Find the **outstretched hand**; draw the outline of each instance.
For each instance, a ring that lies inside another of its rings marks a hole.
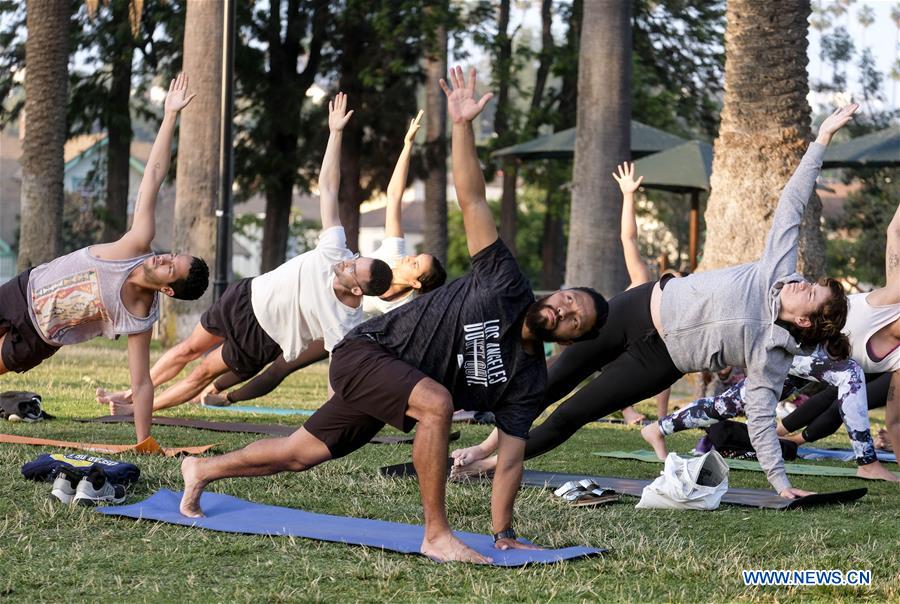
[[[859,108],[858,103],[852,103],[836,110],[823,121],[819,128],[817,141],[824,144],[828,144],[834,134],[850,121]]]
[[[165,101],[164,108],[166,112],[179,112],[187,106],[196,95],[195,94],[187,95],[188,83],[188,76],[183,72],[178,74],[176,78],[171,80],[168,92]]]
[[[617,167],[617,171],[612,174],[613,177],[617,182],[623,194],[627,194],[632,193],[638,189],[644,177],[640,176],[636,181],[634,178],[634,163],[630,162],[624,162]]]
[[[413,119],[412,119],[408,130],[404,138],[404,144],[413,144],[416,135],[420,127],[420,120],[424,114],[424,110],[419,110],[417,116]]]
[[[467,85],[461,66],[450,69],[449,75],[452,86],[452,90],[442,78],[439,83],[448,100],[448,110],[451,120],[455,123],[471,122],[474,118],[478,116],[494,95],[490,92],[483,95],[479,101],[475,99],[476,71],[474,67],[469,69],[469,81]]]
[[[347,112],[347,95],[339,91],[334,99],[329,101],[329,112],[328,123],[330,131],[342,131],[348,122],[354,111]]]

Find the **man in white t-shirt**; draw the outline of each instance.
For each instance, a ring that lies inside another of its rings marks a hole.
[[[154,388],[172,379],[189,363],[215,347],[190,375],[155,399],[154,410],[175,406],[195,397],[218,376],[229,370],[247,379],[281,355],[288,362],[298,357],[311,342],[322,339],[328,352],[342,339],[345,333],[363,320],[362,299],[364,295],[378,296],[389,289],[392,279],[391,269],[384,261],[370,258],[359,258],[347,248],[345,234],[338,214],[338,193],[340,181],[340,152],[342,132],[353,112],[346,112],[346,95],[339,93],[329,105],[329,136],[319,180],[322,231],[316,248],[290,260],[268,273],[231,284],[220,299],[205,313],[189,338],[167,351],[150,370]],[[130,391],[110,394],[100,391],[97,399],[110,405],[112,414],[129,414],[133,412]]]
[[[404,138],[404,144],[386,191],[387,201],[385,212],[385,238],[377,249],[368,256],[385,261],[392,270],[391,284],[387,291],[379,296],[365,296],[363,300],[363,311],[366,319],[388,312],[412,300],[416,295],[426,293],[443,285],[446,279],[446,272],[437,258],[428,253],[406,256],[406,243],[402,227],[402,197],[405,190],[413,145],[423,112],[421,110],[412,121]],[[310,344],[302,354],[290,361],[283,357],[276,358],[264,371],[234,391],[225,392],[246,379],[233,371],[221,376],[202,393],[200,398],[203,405],[224,406],[255,399],[271,392],[282,383],[287,376],[311,364],[326,359],[331,348],[326,343],[320,340]]]

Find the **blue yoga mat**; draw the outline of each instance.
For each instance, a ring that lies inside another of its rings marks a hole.
[[[424,527],[394,522],[312,513],[294,509],[255,503],[230,496],[206,492],[201,497],[201,506],[206,514],[205,518],[188,518],[179,513],[180,494],[163,488],[144,501],[130,505],[95,508],[97,512],[109,515],[151,520],[230,533],[295,536],[325,541],[361,545],[410,554],[419,554]],[[554,550],[498,550],[493,547],[493,540],[490,536],[456,531],[457,536],[474,550],[493,559],[496,566],[517,567],[535,563],[551,563],[604,553],[608,550],[585,547],[572,547]]]
[[[310,416],[317,410],[311,409],[289,408],[279,408],[235,405],[225,406],[201,405],[202,409],[206,410],[225,411],[262,414],[275,415],[301,415]]]
[[[809,447],[798,447],[798,456],[804,459],[813,460],[830,460],[851,461],[855,461],[855,455],[853,451],[848,449],[824,449]],[[896,462],[896,454],[886,451],[878,450],[876,453],[878,460],[882,462]]]

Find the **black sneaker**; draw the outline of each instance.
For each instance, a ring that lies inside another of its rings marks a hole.
[[[73,499],[75,504],[85,506],[93,506],[103,503],[112,503],[117,504],[123,502],[125,498],[125,490],[123,486],[110,483],[107,479],[105,473],[101,467],[94,465],[85,477],[79,482]]]

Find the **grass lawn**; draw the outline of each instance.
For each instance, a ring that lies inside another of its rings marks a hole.
[[[863,600],[874,602],[900,602],[900,487],[846,478],[791,477],[794,485],[809,490],[835,490],[866,486],[870,493],[858,503],[803,511],[767,511],[726,506],[715,512],[635,511],[633,498],[599,509],[568,508],[545,490],[523,489],[516,504],[516,528],[519,534],[547,546],[589,545],[610,548],[609,555],[561,564],[509,570],[454,564],[441,565],[419,557],[293,538],[242,536],[102,516],[84,508],[66,508],[48,499],[49,484],[24,481],[20,465],[49,449],[3,444],[0,487],[0,600],[11,601],[384,601],[682,601],[686,602]],[[221,481],[209,489],[259,502],[328,513],[421,524],[421,510],[415,481],[380,478],[377,467],[410,460],[410,446],[373,445],[307,473]],[[2,424],[6,433],[95,442],[132,443],[132,426],[75,423],[72,418],[105,414],[93,399],[94,387],[125,387],[128,377],[124,343],[68,347],[30,374],[0,376],[1,390],[28,389],[42,393],[47,410],[59,419],[37,424]],[[592,424],[554,452],[527,463],[529,468],[651,478],[662,466],[593,456],[591,451],[645,449],[636,428]],[[871,569],[872,587],[744,587],[741,569]],[[456,530],[490,532],[489,486],[448,485],[449,518]],[[326,397],[326,367],[321,364],[294,375],[262,404],[314,407]],[[178,460],[123,454],[142,468],[142,479],[130,492],[128,502],[143,499],[159,488],[181,489]],[[165,445],[219,444],[218,452],[249,444],[257,436],[214,433],[174,427],[154,427],[154,436]],[[208,412],[186,404],[168,415],[300,425],[303,418]],[[768,488],[763,473],[732,471],[731,486]],[[463,426],[461,445],[473,444],[487,434],[487,427]],[[686,433],[671,439],[673,450],[689,451],[698,433]],[[846,435],[838,433],[824,444],[847,446]],[[639,409],[650,413],[655,403],[647,400]]]

